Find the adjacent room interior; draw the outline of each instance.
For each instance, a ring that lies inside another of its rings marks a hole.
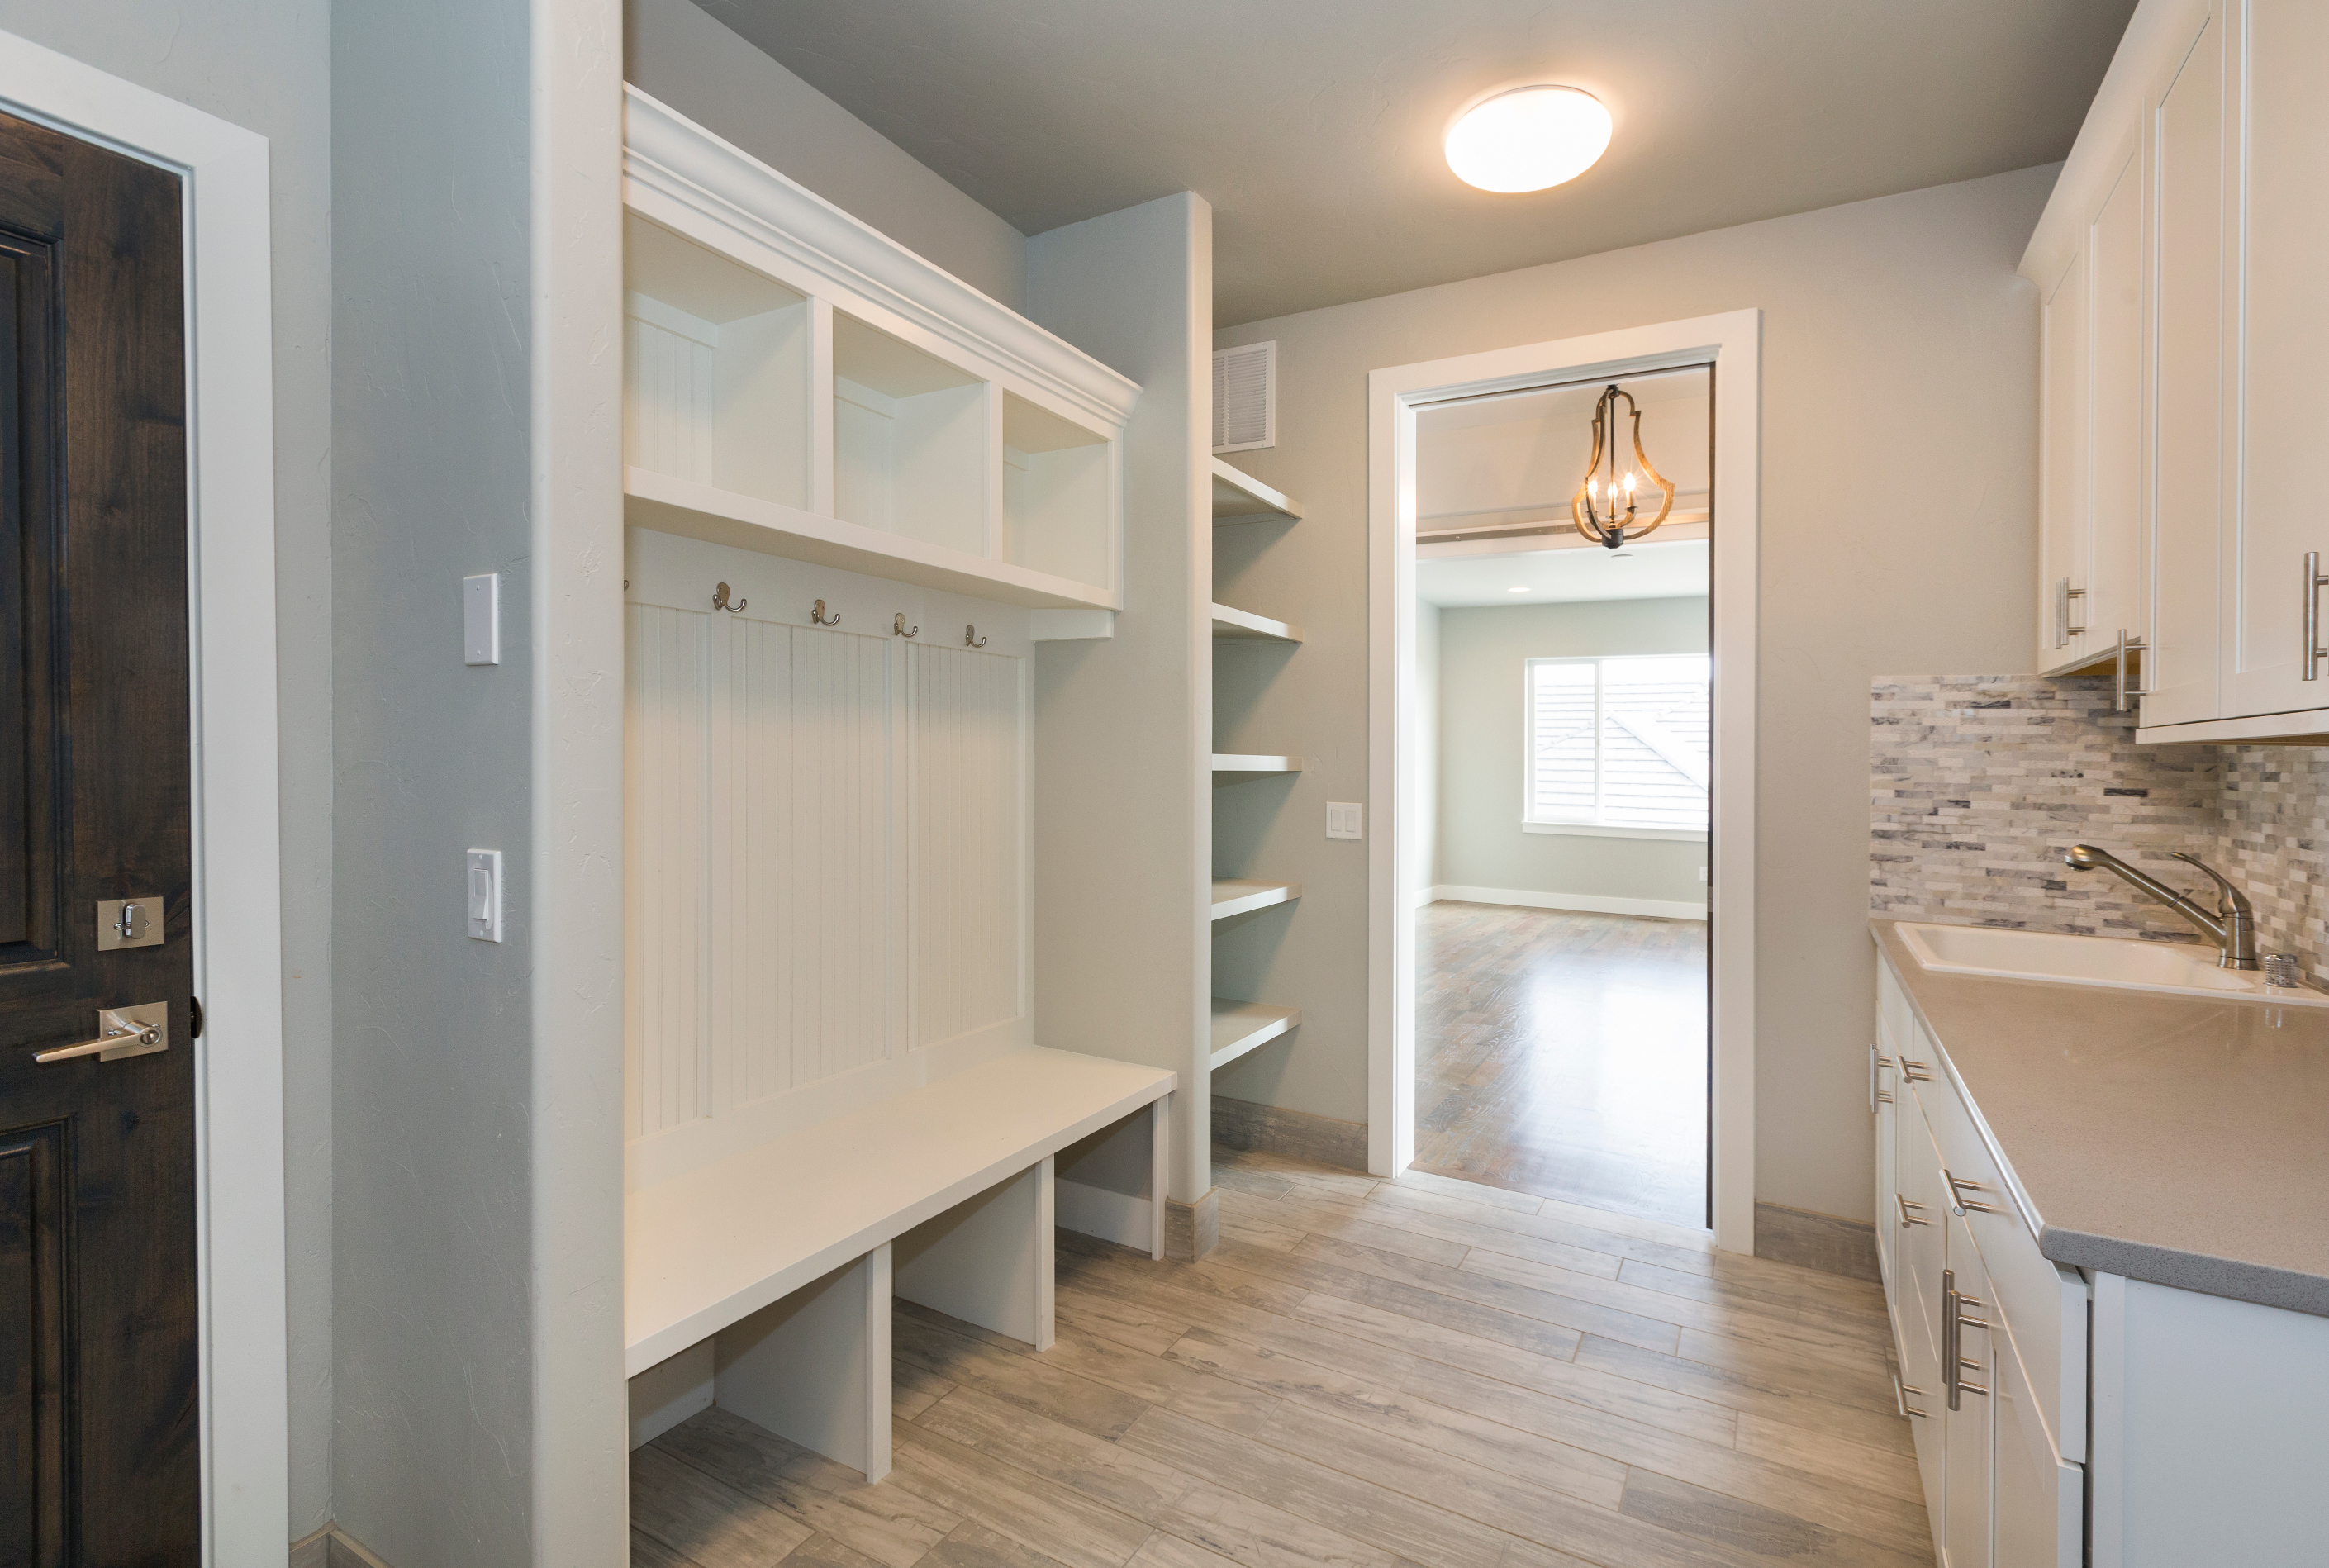
[[[1707,873],[1711,791],[1710,626],[1711,373],[1703,366],[1613,383],[1631,402],[1606,397],[1602,381],[1447,402],[1417,414],[1415,743],[1425,893],[1417,919],[1415,1168],[1533,1195],[1704,1228],[1710,1220]],[[1611,549],[1575,526],[1589,472],[1636,481],[1635,517]],[[1632,446],[1636,406],[1644,441],[1671,496],[1642,472]],[[1605,402],[1617,417],[1610,451],[1595,451],[1596,414]]]

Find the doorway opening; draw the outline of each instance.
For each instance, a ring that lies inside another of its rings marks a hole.
[[[1755,312],[1375,373],[1376,789],[1391,797],[1376,885],[1371,1156],[1379,1175],[1414,1171],[1713,1233],[1719,1247],[1752,1250],[1752,847]],[[1640,407],[1642,449],[1674,493],[1662,497],[1636,449],[1630,410],[1617,433],[1617,474],[1636,476],[1634,525],[1615,549],[1585,535],[1570,508],[1593,452],[1596,405],[1614,384]]]
[[[1705,884],[1710,811],[1710,545],[1713,369],[1700,365],[1424,404],[1416,413],[1415,723],[1411,732],[1419,865],[1428,865],[1417,911],[1415,1170],[1699,1229],[1711,1223]],[[1576,527],[1570,504],[1592,456],[1596,411],[1606,386],[1616,386],[1641,410],[1640,435],[1673,496],[1650,488],[1623,430],[1615,469],[1644,480],[1633,528],[1656,527],[1610,549]]]

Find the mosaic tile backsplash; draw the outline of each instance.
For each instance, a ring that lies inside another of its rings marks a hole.
[[[2133,715],[2112,714],[2107,680],[2048,680],[2019,676],[1890,676],[1872,687],[1871,912],[1882,917],[2181,941],[2204,940],[2189,924],[2105,872],[2079,873],[2061,864],[2061,851],[2075,842],[2097,843],[2177,888],[2201,888],[2206,879],[2171,855],[2178,849],[2199,854],[2246,891],[2258,912],[2260,950],[2298,952],[2315,980],[2329,984],[2329,748],[2135,746]]]

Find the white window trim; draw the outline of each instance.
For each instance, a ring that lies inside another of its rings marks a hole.
[[[1542,664],[1590,664],[1595,666],[1596,798],[1600,795],[1598,734],[1603,719],[1601,678],[1598,666],[1614,658],[1704,657],[1708,656],[1683,652],[1679,654],[1543,656],[1524,657],[1522,687],[1523,703],[1522,796],[1524,809],[1521,824],[1524,832],[1639,839],[1706,842],[1709,836],[1707,828],[1678,829],[1618,822],[1584,822],[1570,818],[1539,817],[1528,810],[1536,798],[1534,770],[1534,668]],[[1713,803],[1710,795],[1710,819]]]
[[[1706,842],[1710,836],[1705,829],[1676,829],[1633,826],[1593,824],[1523,818],[1520,826],[1524,833],[1647,840]]]

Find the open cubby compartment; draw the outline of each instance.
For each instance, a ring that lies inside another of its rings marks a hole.
[[[1003,393],[1003,460],[1004,558],[1014,564],[1080,582],[1105,585],[1114,582],[1115,518],[1114,448],[1108,437],[1007,391]]]
[[[988,392],[985,381],[836,308],[833,313],[834,466],[834,515],[840,520],[977,556],[988,556],[990,472]]]
[[[626,219],[625,262],[627,299],[624,439],[626,464],[794,507],[811,505],[811,305],[803,294],[633,213]]]

